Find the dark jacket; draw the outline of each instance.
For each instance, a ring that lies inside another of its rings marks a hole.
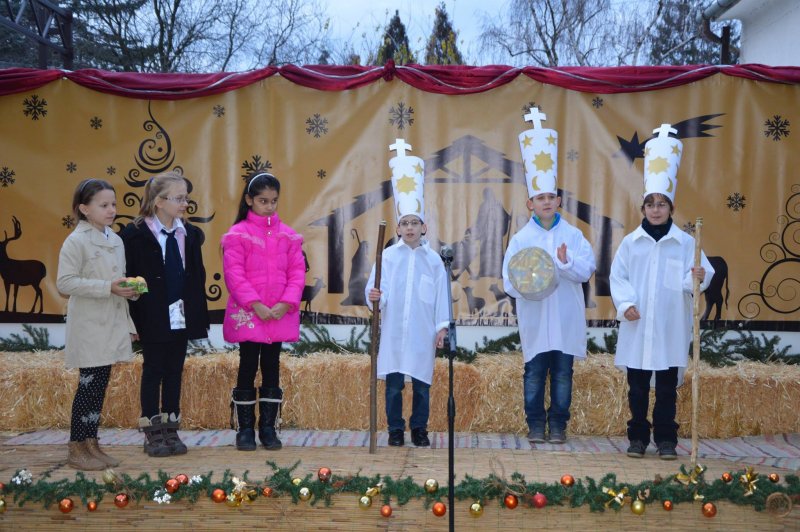
[[[146,342],[165,342],[175,339],[170,326],[162,249],[146,223],[143,221],[137,226],[131,223],[120,232],[125,248],[127,277],[141,276],[147,281],[148,293],[142,294],[137,301],[130,301],[130,312],[141,341]],[[185,243],[185,276],[184,305],[186,324],[186,330],[189,340],[208,337],[209,319],[205,287],[206,272],[203,263],[201,249],[205,237],[202,231],[189,223],[184,222],[187,233]]]

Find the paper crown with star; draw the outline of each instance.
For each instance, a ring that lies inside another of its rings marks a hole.
[[[643,197],[653,193],[658,193],[668,197],[673,204],[677,185],[677,176],[682,154],[682,142],[674,137],[670,137],[669,133],[678,133],[670,124],[663,124],[652,132],[657,135],[645,144],[644,159],[644,192]]]
[[[424,223],[424,161],[417,156],[406,155],[406,151],[412,149],[411,145],[405,143],[404,139],[396,139],[395,143],[389,146],[390,151],[396,151],[397,155],[389,160],[389,165],[392,171],[392,183],[396,218],[398,223],[403,216],[410,215],[417,215]]]
[[[546,193],[557,194],[557,170],[558,134],[556,130],[543,128],[540,123],[546,119],[546,115],[540,112],[537,107],[532,107],[529,113],[524,115],[524,119],[533,123],[533,128],[522,132],[519,136],[519,141],[529,198]]]

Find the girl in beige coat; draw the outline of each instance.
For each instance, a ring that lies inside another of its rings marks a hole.
[[[125,256],[122,240],[109,228],[116,216],[116,202],[114,189],[108,182],[96,179],[86,179],[77,186],[73,199],[73,212],[79,221],[75,229],[67,238],[61,248],[58,265],[57,288],[62,295],[68,297],[65,360],[67,368],[79,368],[79,381],[72,408],[68,463],[72,467],[83,470],[98,470],[117,465],[118,461],[104,453],[98,446],[97,437],[99,422],[112,363],[132,358],[131,338],[136,332],[129,315],[126,299],[136,297],[136,289],[125,286]]]

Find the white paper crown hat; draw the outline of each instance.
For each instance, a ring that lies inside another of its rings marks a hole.
[[[389,160],[389,165],[392,171],[392,183],[395,207],[395,212],[398,223],[403,216],[410,215],[417,215],[424,223],[424,161],[417,156],[406,155],[406,150],[411,150],[411,146],[405,143],[404,139],[396,139],[395,143],[389,146],[390,151],[395,150],[398,154]]]
[[[545,129],[541,127],[541,121],[546,119],[546,115],[540,112],[537,107],[533,107],[528,114],[524,115],[524,119],[533,123],[533,129],[526,130],[519,135],[519,141],[529,198],[545,193],[557,194],[557,172],[558,132],[552,129]]]
[[[644,192],[643,197],[653,193],[658,193],[668,197],[673,204],[677,185],[677,174],[681,159],[682,151],[682,142],[676,138],[670,137],[668,133],[678,133],[670,124],[663,124],[652,132],[658,135],[645,143],[644,162]]]

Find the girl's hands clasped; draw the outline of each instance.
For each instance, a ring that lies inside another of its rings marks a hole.
[[[127,280],[124,276],[112,282],[111,287],[111,293],[120,297],[129,299],[133,298],[138,295],[136,288],[132,287],[121,286],[121,284],[126,282]]]

